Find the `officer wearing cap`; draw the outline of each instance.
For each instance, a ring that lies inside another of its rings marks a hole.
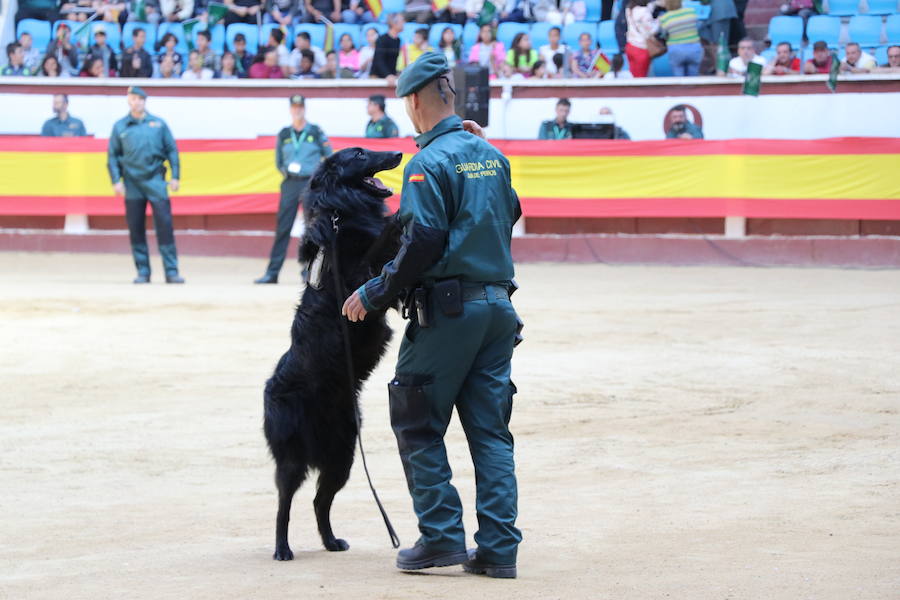
[[[169,185],[173,192],[179,189],[180,171],[179,156],[175,141],[167,125],[162,119],[146,112],[145,107],[147,95],[139,86],[128,87],[127,101],[130,113],[114,124],[108,146],[108,169],[116,195],[125,197],[126,218],[129,229],[131,246],[137,273],[134,283],[149,283],[151,272],[146,234],[145,215],[148,201],[152,208],[155,229],[167,283],[185,283],[179,274],[178,259],[174,236],[170,203],[167,191],[165,160],[173,172]]]
[[[318,126],[307,122],[305,118],[305,98],[300,95],[292,95],[289,100],[292,124],[279,132],[276,142],[276,166],[283,176],[279,207],[276,219],[276,234],[265,274],[253,282],[259,284],[276,284],[286,255],[291,230],[296,217],[301,197],[307,187],[310,178],[321,161],[332,154],[332,148],[326,135]]]
[[[386,115],[385,111],[386,105],[384,95],[374,95],[369,98],[367,106],[367,113],[371,117],[366,127],[365,138],[394,138],[399,136],[398,129],[394,121]]]
[[[390,414],[421,535],[414,547],[399,551],[396,565],[404,571],[463,563],[465,571],[496,577],[515,577],[517,548],[522,536],[516,527],[517,489],[513,456],[513,439],[508,428],[515,388],[510,379],[510,363],[517,332],[517,316],[509,299],[514,273],[510,249],[512,227],[521,214],[518,198],[511,185],[509,160],[478,135],[466,134],[464,122],[453,113],[455,93],[448,78],[449,67],[444,55],[429,51],[401,74],[396,89],[418,134],[419,151],[406,166],[398,219],[403,227],[402,245],[396,257],[345,301],[343,312],[351,322],[364,319],[368,311],[384,308],[405,291],[411,320],[401,344],[395,376],[389,385]],[[466,552],[460,497],[450,481],[451,473],[443,438],[455,406],[465,432],[476,471],[477,549]]]

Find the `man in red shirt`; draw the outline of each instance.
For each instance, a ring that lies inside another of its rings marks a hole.
[[[263,62],[257,62],[252,65],[249,70],[249,77],[259,79],[269,79],[267,78],[277,79],[284,78],[283,70],[279,67],[277,53],[274,48],[266,48]]]
[[[774,59],[765,66],[763,73],[765,75],[786,75],[799,74],[801,70],[800,60],[793,55],[791,45],[787,42],[781,42],[776,47],[776,55]]]
[[[816,41],[813,46],[813,58],[806,61],[804,68],[804,74],[829,74],[833,58],[826,42],[822,41]]]

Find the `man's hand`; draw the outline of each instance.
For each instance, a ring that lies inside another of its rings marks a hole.
[[[342,18],[342,13],[340,10],[336,10],[331,13],[331,18],[332,22],[336,23],[341,22]]]
[[[486,139],[483,129],[478,123],[472,120],[463,120],[462,125],[464,130],[483,139]]]
[[[363,304],[358,291],[354,291],[352,295],[344,302],[342,309],[342,314],[351,322],[361,321],[365,318],[367,311]]]
[[[179,190],[180,186],[180,180],[178,179],[174,179],[174,178],[169,181],[169,186],[172,192],[176,192]]]
[[[120,181],[113,184],[114,194],[118,196],[125,196],[125,187],[123,182]]]

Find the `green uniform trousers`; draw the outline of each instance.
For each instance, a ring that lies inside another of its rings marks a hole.
[[[276,220],[276,233],[270,255],[270,260],[266,270],[266,275],[275,277],[279,274],[286,256],[287,250],[290,240],[290,234],[300,205],[301,199],[307,188],[310,177],[301,177],[289,176],[282,181],[280,191],[280,200]]]
[[[127,175],[123,178],[126,190],[125,206],[131,246],[135,264],[138,274],[149,276],[151,271],[146,234],[146,212],[147,202],[151,204],[159,251],[162,258],[166,275],[178,275],[178,260],[173,228],[170,201],[167,193],[166,182],[162,176],[153,177],[149,180],[139,181],[129,179]]]
[[[510,380],[511,360],[518,318],[509,300],[495,299],[492,286],[488,286],[488,299],[465,302],[463,316],[449,317],[436,310],[432,311],[430,328],[423,328],[411,321],[402,341],[394,380],[389,384],[391,423],[396,436],[421,535],[420,541],[433,548],[452,551],[466,548],[460,497],[450,481],[452,476],[443,439],[455,405],[467,438],[476,473],[476,508],[479,528],[475,536],[481,558],[499,564],[514,564],[521,535],[515,524],[517,513],[517,485],[514,471],[513,438],[508,428],[515,388]]]

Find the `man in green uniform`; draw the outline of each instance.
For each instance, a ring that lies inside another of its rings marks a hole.
[[[543,121],[540,127],[538,139],[545,140],[559,140],[572,138],[572,130],[571,123],[567,121],[571,108],[571,102],[566,98],[560,98],[556,105],[556,118],[553,120]]]
[[[291,126],[283,128],[279,133],[276,140],[276,166],[284,178],[280,190],[280,201],[276,219],[276,234],[265,274],[253,282],[259,284],[276,284],[285,258],[292,228],[302,196],[305,192],[310,178],[321,161],[332,154],[332,148],[326,135],[318,126],[307,122],[305,118],[305,98],[300,95],[292,95],[290,99]]]
[[[385,114],[385,97],[382,95],[374,95],[369,98],[367,108],[367,112],[371,120],[367,123],[365,138],[394,138],[399,136],[398,129],[394,121]]]
[[[379,274],[348,297],[342,310],[350,321],[362,320],[368,311],[382,309],[407,289],[411,318],[401,345],[394,379],[389,384],[390,414],[421,535],[414,547],[398,552],[397,567],[407,570],[464,563],[465,571],[496,577],[515,577],[517,548],[522,536],[516,527],[517,491],[513,455],[513,438],[508,428],[515,388],[510,380],[511,358],[519,320],[509,299],[514,272],[510,248],[512,227],[521,214],[518,198],[511,186],[509,161],[481,137],[465,132],[463,122],[453,112],[455,93],[449,81],[449,68],[445,56],[429,51],[401,74],[396,89],[419,136],[415,139],[420,150],[405,167],[399,218],[403,231],[401,249]],[[455,405],[465,432],[476,471],[478,529],[475,550],[466,551],[460,499],[453,485],[443,438]]]
[[[67,137],[86,136],[87,134],[83,123],[81,120],[71,116],[68,112],[68,99],[66,94],[57,94],[53,96],[53,111],[57,116],[50,119],[45,122],[42,128],[41,135],[52,137]]]
[[[133,283],[149,283],[151,273],[146,235],[145,215],[148,201],[152,208],[155,229],[167,283],[185,283],[178,270],[178,259],[173,230],[171,208],[167,190],[165,160],[173,172],[169,185],[173,192],[179,190],[180,170],[179,157],[175,141],[166,123],[145,110],[146,94],[139,86],[128,87],[129,114],[114,124],[108,146],[108,169],[116,195],[125,197],[126,217],[137,275]]]

